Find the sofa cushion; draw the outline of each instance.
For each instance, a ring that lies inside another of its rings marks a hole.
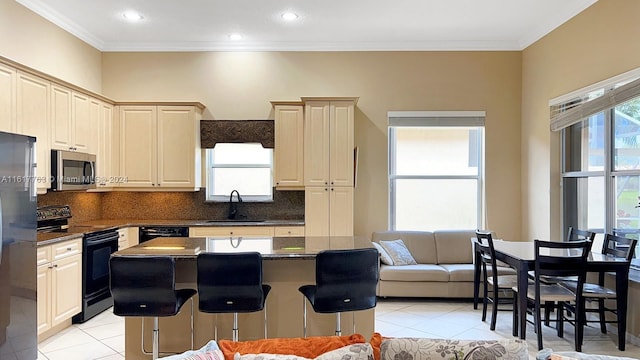
[[[393,266],[385,265],[380,265],[380,281],[402,281],[413,282],[417,281],[422,282],[426,281],[435,282],[449,282],[449,272],[441,266],[434,264],[418,264],[416,265]]]
[[[475,230],[439,230],[434,232],[437,260],[436,264],[467,264],[473,262],[473,254],[471,238],[476,237]]]
[[[233,360],[235,353],[246,354],[257,354],[261,353],[278,354],[289,354],[309,358],[314,358],[329,351],[334,350],[347,345],[366,342],[365,338],[360,334],[353,334],[348,336],[321,336],[302,338],[274,338],[235,342],[230,340],[219,340],[218,344],[223,353],[226,360]]]
[[[446,269],[449,273],[449,281],[458,282],[472,282],[474,275],[474,264],[441,264],[441,266]]]
[[[374,232],[372,235],[372,241],[378,242],[382,240],[390,240],[401,239],[411,254],[418,264],[436,264],[437,262],[435,239],[432,232],[424,231],[385,231],[383,232]]]
[[[523,340],[515,339],[493,340],[459,340],[439,339],[417,338],[393,338],[383,340],[381,346],[381,360],[420,360],[443,359],[493,359],[498,360],[502,359],[529,360],[527,343]]]
[[[410,252],[401,239],[396,240],[381,240],[379,243],[384,249],[391,258],[393,262],[392,266],[393,265],[413,265],[417,264],[416,260],[413,257]]]
[[[362,344],[352,344],[321,354],[312,360],[369,360],[373,358],[373,353],[372,346],[368,343],[364,343]],[[249,354],[241,355],[237,352],[234,356],[234,360],[307,360],[308,358],[287,354],[270,354],[266,353],[256,354]]]
[[[393,260],[384,248],[380,244],[376,242],[372,242],[372,245],[378,250],[380,258],[380,261],[384,264],[389,265],[393,265]]]

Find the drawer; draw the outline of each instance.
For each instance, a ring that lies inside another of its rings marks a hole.
[[[53,261],[71,256],[82,253],[82,238],[77,238],[79,239],[70,240],[54,244],[51,245],[52,251],[52,261]]]
[[[304,226],[279,226],[274,228],[274,236],[304,236]]]
[[[223,227],[192,227],[189,234],[191,237],[208,236],[274,236],[274,228],[267,226],[225,226]]]
[[[50,245],[48,246],[41,246],[36,248],[37,257],[37,261],[36,265],[38,266],[46,264],[52,261],[52,246]]]

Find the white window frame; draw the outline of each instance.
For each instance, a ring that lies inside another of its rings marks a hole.
[[[270,168],[270,187],[272,190],[269,195],[252,195],[240,194],[243,202],[273,202],[273,171],[274,173],[273,150],[271,153],[270,160],[270,164],[214,164],[213,159],[214,158],[213,154],[215,148],[211,149],[206,149],[205,153],[206,163],[206,201],[217,202],[229,202],[229,195],[211,195],[214,191],[214,181],[213,172],[214,168]]]
[[[403,179],[466,179],[477,180],[477,228],[483,228],[485,211],[484,180],[484,130],[486,111],[388,111],[388,177],[389,195],[388,230],[396,230],[395,217],[395,181]],[[478,127],[478,141],[477,145],[478,163],[478,173],[474,175],[395,175],[395,140],[394,129],[398,127]]]

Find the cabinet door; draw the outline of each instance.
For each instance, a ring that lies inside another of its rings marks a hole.
[[[303,226],[278,226],[274,228],[274,236],[279,237],[279,236],[286,237],[293,236],[291,237],[300,236],[304,236],[305,234],[305,227]]]
[[[118,235],[118,250],[123,250],[129,247],[128,240],[128,230],[127,228],[117,229]]]
[[[51,147],[55,149],[64,150],[72,150],[72,137],[71,132],[72,120],[72,91],[64,87],[54,84],[51,88],[51,121],[50,125],[51,131]]]
[[[113,132],[113,106],[105,103],[99,102],[99,106],[97,123],[98,133],[98,138],[97,142],[98,146],[98,150],[96,154],[97,180],[97,188],[105,188],[112,187],[116,182],[116,174],[113,170],[112,144]]]
[[[305,187],[305,236],[329,236],[329,206],[330,204],[329,187]]]
[[[38,266],[37,271],[37,330],[38,334],[50,329],[52,325],[50,320],[51,308],[51,303],[50,299],[51,293],[51,273],[50,264],[45,264],[47,265]]]
[[[353,236],[353,187],[333,187],[330,191],[330,217],[329,222],[330,232],[330,236]]]
[[[76,255],[59,260],[53,262],[52,277],[51,285],[52,291],[52,317],[51,324],[55,326],[76,314],[82,310],[81,304],[82,298],[82,269],[81,265],[82,261],[81,255]]]
[[[330,185],[337,186],[353,186],[354,170],[354,105],[352,101],[332,101],[330,107],[330,172]]]
[[[267,237],[274,236],[274,228],[267,226],[221,226],[219,227],[194,227],[190,228],[189,235],[194,237],[219,236],[257,236],[255,237],[263,236]]]
[[[51,188],[50,173],[51,175],[50,164],[51,159],[50,150],[50,139],[49,135],[50,117],[49,101],[50,97],[50,86],[49,82],[22,72],[18,72],[17,77],[17,124],[16,131],[21,134],[35,136],[37,140],[36,168],[38,193],[46,193],[46,189]]]
[[[0,131],[11,132],[15,132],[16,120],[16,77],[17,73],[16,70],[10,67],[0,64]]]
[[[196,138],[200,123],[196,121],[194,106],[158,106],[157,130],[158,138],[158,180],[155,186],[170,187],[185,187],[194,188],[196,184],[196,157],[200,156],[200,149],[196,145]]]
[[[92,126],[91,121],[91,105],[89,96],[81,93],[73,92],[72,95],[72,117],[71,128],[72,150],[82,152],[95,154],[95,150],[92,143],[98,137],[93,135],[98,131],[97,126]]]
[[[329,167],[329,143],[330,109],[329,102],[319,101],[310,101],[305,104],[304,131],[304,179],[306,186],[324,186],[328,185]]]
[[[304,127],[303,107],[294,105],[275,105],[275,156],[274,160],[275,164],[275,184],[277,188],[285,190],[287,188],[302,188],[304,185],[303,157],[304,151],[303,147]]]
[[[120,170],[120,176],[128,180],[124,186],[131,187],[155,187],[157,181],[156,158],[157,160],[156,129],[156,106],[122,106],[120,109],[119,124],[120,146],[119,162]]]

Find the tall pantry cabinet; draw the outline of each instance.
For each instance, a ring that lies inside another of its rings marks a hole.
[[[305,236],[353,236],[353,197],[354,175],[354,116],[355,98],[302,98],[305,104],[304,125],[304,167],[305,189]]]

